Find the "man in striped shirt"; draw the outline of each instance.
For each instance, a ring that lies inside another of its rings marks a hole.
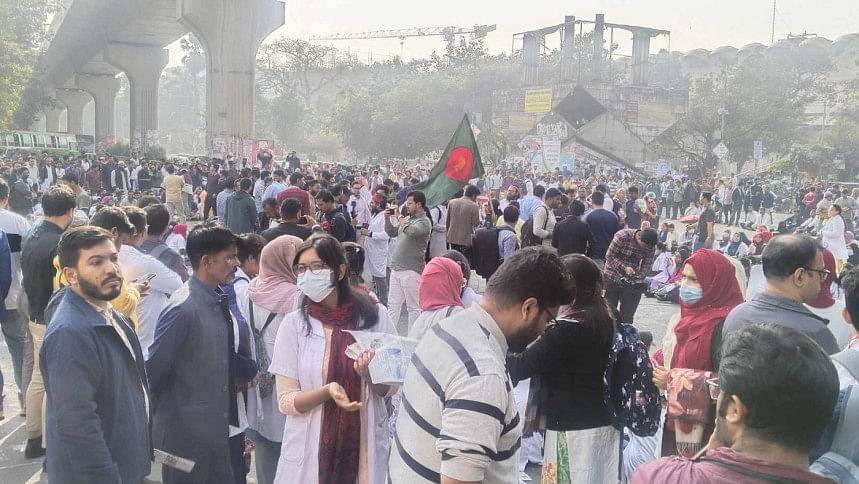
[[[391,450],[389,479],[393,483],[439,482],[449,484],[464,482],[507,483],[519,481],[518,452],[520,442],[521,426],[506,365],[506,351],[521,351],[542,333],[547,323],[556,316],[559,306],[572,302],[572,282],[554,251],[539,247],[530,247],[516,252],[502,264],[489,281],[485,295],[479,303],[440,322],[429,329],[416,349],[406,374],[396,432]]]

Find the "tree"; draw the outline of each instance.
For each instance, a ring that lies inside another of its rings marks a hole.
[[[0,131],[15,127],[26,129],[34,122],[38,112],[50,102],[43,93],[36,69],[38,50],[49,36],[45,24],[49,15],[54,12],[59,3],[54,0],[17,0],[0,2]]]
[[[345,72],[357,64],[354,58],[343,54],[334,47],[314,44],[298,39],[282,38],[261,47],[257,56],[257,64],[258,82],[264,92],[280,96],[287,94],[307,101],[314,95],[333,82]]]
[[[711,151],[721,140],[729,148],[729,159],[737,164],[737,172],[741,171],[743,165],[752,155],[755,141],[760,139],[768,152],[788,153],[799,137],[808,104],[826,95],[830,87],[824,76],[832,66],[829,62],[811,62],[800,56],[787,56],[772,58],[758,54],[738,64],[728,66],[719,74],[693,79],[689,91],[689,100],[685,115],[674,125],[657,138],[652,145],[653,150],[666,157],[687,159],[703,173],[713,168],[718,160]],[[724,131],[720,134],[722,122],[724,112]]]

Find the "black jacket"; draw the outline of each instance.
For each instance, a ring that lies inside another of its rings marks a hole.
[[[592,258],[594,254],[596,246],[596,240],[589,226],[574,216],[569,216],[555,226],[552,239],[552,246],[558,249],[558,255],[561,256],[573,253],[584,254]]]
[[[561,319],[556,323],[548,326],[543,335],[522,353],[508,355],[507,362],[509,373],[514,383],[536,375],[540,375],[541,411],[545,413],[547,428],[556,431],[579,430],[605,426],[610,424],[610,417],[604,403],[604,387],[603,376],[607,362],[611,338],[610,331],[603,341],[597,333],[579,322]],[[625,381],[615,377],[614,382]]]
[[[64,230],[53,223],[43,220],[33,231],[23,246],[21,256],[21,268],[23,276],[22,286],[27,296],[29,303],[30,320],[40,324],[46,324],[44,312],[53,290],[53,281],[56,271],[53,264],[53,260],[57,253],[58,242]]]

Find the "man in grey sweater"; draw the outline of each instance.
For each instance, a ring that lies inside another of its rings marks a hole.
[[[394,228],[389,217],[385,217],[386,230],[391,237],[397,236],[397,243],[391,262],[391,272],[388,299],[389,319],[396,324],[399,320],[400,313],[403,302],[407,306],[409,327],[420,314],[420,309],[418,297],[418,287],[420,280],[420,276],[425,266],[427,248],[431,232],[432,223],[426,215],[424,208],[426,201],[425,193],[418,191],[408,192],[406,206],[410,216],[404,217],[397,212],[398,228]]]
[[[829,321],[816,315],[807,309],[803,303],[813,300],[820,291],[821,284],[828,276],[823,259],[822,248],[818,242],[807,235],[778,235],[768,243],[762,255],[763,271],[767,282],[765,291],[754,296],[748,301],[734,308],[728,315],[724,323],[723,332],[724,336],[737,329],[754,323],[770,323],[793,328],[805,334],[823,348],[827,353],[832,354],[840,350],[833,334],[828,327]]]

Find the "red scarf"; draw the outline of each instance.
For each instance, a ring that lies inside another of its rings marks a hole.
[[[737,280],[735,267],[722,253],[708,249],[703,249],[694,253],[685,263],[691,265],[702,288],[702,298],[694,304],[688,305],[681,300],[681,317],[674,330],[677,341],[671,362],[671,368],[683,368],[710,371],[711,367],[710,349],[712,336],[716,325],[725,319],[728,313],[744,300]]]
[[[829,270],[830,272],[827,278],[821,282],[820,291],[814,300],[807,302],[808,305],[817,308],[822,309],[827,308],[836,303],[832,295],[831,286],[837,276],[836,275],[836,263],[833,253],[826,248],[823,253],[823,257],[825,265],[825,269]]]
[[[319,483],[346,482],[356,482],[359,468],[360,436],[360,411],[348,412],[341,409],[332,399],[324,404],[319,452]],[[308,308],[308,314],[324,323],[333,326],[326,383],[337,382],[342,386],[351,401],[361,401],[361,377],[354,371],[353,361],[345,355],[346,347],[356,341],[352,335],[344,331],[354,329],[353,318],[353,305],[349,303],[342,304],[334,309],[329,309],[310,301]]]

